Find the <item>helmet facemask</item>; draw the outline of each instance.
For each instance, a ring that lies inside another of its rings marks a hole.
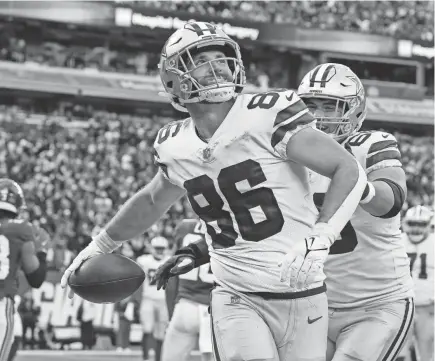
[[[406,231],[411,242],[416,243],[417,243],[423,240],[427,235],[429,231],[429,223],[424,221],[409,220],[409,221],[405,222],[407,223],[407,229]]]
[[[424,240],[430,232],[431,224],[433,220],[433,215],[431,211],[427,208],[423,206],[416,206],[409,209],[406,214],[403,220],[403,229],[406,233],[410,241],[414,243],[418,243]]]
[[[335,96],[309,94],[300,96],[307,104],[308,108],[310,108],[310,99],[319,99],[325,102],[328,101],[335,101],[335,111],[327,111],[328,115],[322,115],[317,111],[322,108],[317,104],[315,114],[313,114],[317,121],[317,128],[323,132],[333,137],[336,141],[340,142],[348,138],[350,135],[359,130],[362,124],[361,119],[364,119],[366,113],[362,98],[358,96],[344,98],[334,97]]]
[[[305,101],[310,109],[310,99],[315,105],[315,109],[319,110],[324,110],[327,114],[314,115],[317,121],[318,128],[327,134],[331,135],[337,142],[342,142],[359,130],[367,114],[365,91],[362,83],[358,77],[346,66],[336,63],[325,63],[319,65],[305,75],[296,93]]]
[[[181,105],[187,103],[196,103],[204,101],[215,103],[224,102],[229,100],[234,97],[236,93],[241,91],[245,83],[245,73],[238,46],[233,40],[221,38],[217,39],[211,38],[207,40],[199,40],[171,56],[161,62],[161,70],[165,71],[169,81],[163,82],[165,89],[168,93],[177,97],[173,100]],[[225,57],[213,59],[199,64],[195,64],[194,58],[196,54],[211,50],[215,50],[223,52]],[[191,74],[202,67],[209,67],[212,77],[210,84],[204,85],[202,83]],[[226,61],[232,75],[221,74],[217,74],[214,67],[214,62]]]

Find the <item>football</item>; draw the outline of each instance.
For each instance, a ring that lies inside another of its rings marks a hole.
[[[79,296],[88,301],[95,303],[114,303],[123,300],[135,292],[141,285],[145,279],[145,273],[139,265],[130,259],[118,254],[103,254],[91,258],[85,261],[70,277],[68,283],[72,290]]]

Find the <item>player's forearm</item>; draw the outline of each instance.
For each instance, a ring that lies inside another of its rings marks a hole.
[[[333,228],[336,237],[350,219],[357,207],[367,183],[367,178],[364,171],[355,159],[349,159],[341,163],[337,168],[331,178],[330,186],[325,195],[324,202],[319,214],[318,223],[327,223]]]
[[[122,242],[133,238],[143,233],[162,217],[172,204],[172,200],[171,202],[158,201],[154,200],[147,188],[145,187],[126,202],[107,225],[105,229],[110,238],[116,242]]]

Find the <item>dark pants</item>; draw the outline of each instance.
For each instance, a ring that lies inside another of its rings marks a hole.
[[[27,344],[29,344],[31,349],[34,349],[35,341],[35,326],[37,326],[33,323],[27,323],[23,322],[23,335],[22,340],[23,348],[25,348]],[[29,329],[30,327],[31,333],[31,339],[29,340],[28,341],[26,337],[27,329]]]
[[[80,323],[81,335],[81,340],[83,347],[83,349],[92,349],[92,348],[94,344],[94,329],[92,321],[85,321],[87,322],[82,322]]]
[[[130,337],[131,322],[124,317],[125,316],[120,316],[119,319],[119,328],[117,334],[117,347],[126,348],[130,346]]]

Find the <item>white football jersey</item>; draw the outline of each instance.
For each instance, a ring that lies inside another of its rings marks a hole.
[[[306,168],[286,159],[286,144],[294,134],[305,127],[315,127],[315,122],[305,105],[293,91],[283,90],[264,93],[239,95],[229,113],[207,144],[198,137],[192,118],[172,123],[161,129],[155,142],[156,162],[171,182],[185,189],[193,209],[206,224],[207,228],[206,240],[209,246],[212,270],[217,283],[245,292],[289,292],[289,287],[280,281],[279,261],[292,248],[297,252],[303,253],[305,249],[304,238],[315,223],[317,211],[312,201]],[[325,276],[321,271],[311,287],[321,286]]]
[[[146,254],[138,257],[136,261],[142,268],[144,271],[146,276],[143,284],[142,297],[157,300],[165,300],[165,292],[162,290],[157,290],[156,284],[152,285],[150,283],[154,276],[156,271],[167,259],[167,256],[161,260],[157,260],[154,256],[150,254]]]
[[[341,237],[336,240],[325,263],[325,270],[329,306],[335,308],[345,308],[366,306],[378,302],[387,302],[413,296],[413,286],[409,268],[409,262],[401,236],[400,225],[400,214],[389,218],[374,217],[358,205],[354,214],[341,233]],[[358,132],[347,141],[345,147],[350,150],[369,175],[372,171],[388,167],[401,167],[400,154],[395,137],[388,133],[376,131],[374,132]],[[315,202],[319,207],[323,201],[323,196],[329,186],[330,180],[317,174],[309,172],[313,189]]]
[[[434,238],[435,238],[434,234],[430,234],[422,241],[418,243],[414,243],[410,241],[406,233],[403,233],[403,238],[406,245],[406,250],[409,256],[411,273],[414,281],[415,299],[415,304],[418,306],[433,304],[434,300]]]

